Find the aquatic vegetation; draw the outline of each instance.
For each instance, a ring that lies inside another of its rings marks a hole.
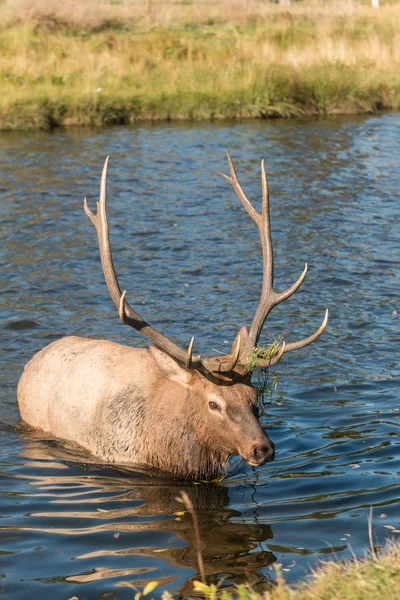
[[[13,3],[14,9],[2,7],[0,38],[2,61],[0,69],[0,129],[48,128],[59,125],[87,125],[102,126],[118,123],[130,124],[140,120],[254,118],[284,117],[371,112],[385,108],[400,109],[400,4],[384,3],[378,11],[363,3],[303,2],[287,7],[256,1],[230,4],[227,11],[227,1],[182,3],[158,2],[84,3],[84,7],[71,0],[65,3],[20,0]]]

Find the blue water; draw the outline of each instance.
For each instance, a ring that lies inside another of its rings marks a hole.
[[[185,488],[196,506],[208,582],[215,582],[225,576],[224,587],[247,581],[262,590],[274,577],[273,563],[281,562],[287,581],[302,579],[318,561],[364,555],[368,548],[368,517],[371,507],[374,544],[379,548],[391,534],[386,525],[400,530],[400,367],[399,363],[400,113],[381,116],[308,121],[201,124],[171,124],[102,130],[74,130],[34,133],[0,133],[0,217],[2,228],[1,270],[0,556],[0,599],[132,599],[134,592],[126,583],[141,587],[149,580],[159,580],[156,596],[164,589],[183,596],[192,594],[192,581],[198,577],[195,541],[191,519],[175,498]],[[220,172],[228,172],[224,150],[229,148],[247,194],[259,206],[261,196],[259,162],[264,156],[270,182],[276,289],[284,289],[299,276],[306,260],[310,268],[305,283],[293,298],[276,308],[266,322],[261,342],[267,342],[284,331],[288,342],[307,335],[321,323],[325,307],[331,308],[328,329],[316,344],[286,357],[272,370],[277,379],[276,391],[264,398],[263,424],[278,448],[275,461],[253,471],[235,456],[223,484],[185,484],[145,469],[130,471],[104,466],[44,435],[18,428],[16,385],[24,364],[43,346],[65,334],[102,337],[132,345],[147,345],[145,339],[120,323],[105,286],[100,268],[95,230],[81,208],[84,194],[94,209],[103,159],[111,153],[108,195],[112,242],[119,281],[142,316],[183,346],[195,335],[197,352],[210,355],[228,348],[241,324],[250,324],[259,298],[262,265],[258,231]]]

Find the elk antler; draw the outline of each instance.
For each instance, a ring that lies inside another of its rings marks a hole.
[[[249,332],[248,337],[240,356],[241,362],[245,362],[251,354],[257,345],[264,322],[268,315],[274,307],[294,294],[304,281],[307,271],[307,262],[302,273],[296,282],[285,291],[280,293],[276,292],[273,287],[274,271],[274,262],[270,223],[269,195],[267,178],[263,159],[261,163],[262,189],[262,210],[261,214],[256,210],[246,196],[239,182],[231,157],[227,151],[227,155],[231,176],[223,175],[232,185],[234,190],[238,196],[247,212],[257,225],[259,229],[262,247],[263,263],[263,273],[261,297],[252,323]],[[328,308],[321,326],[310,336],[296,342],[283,344],[275,357],[269,360],[257,360],[256,366],[261,367],[269,366],[276,363],[281,357],[285,353],[305,347],[319,337],[325,329],[328,321]]]
[[[109,157],[107,157],[102,171],[99,202],[97,202],[97,213],[93,214],[84,198],[84,210],[95,226],[97,232],[103,271],[107,286],[112,299],[118,310],[121,321],[147,336],[162,350],[188,368],[196,369],[204,373],[228,373],[234,370],[239,358],[240,346],[240,335],[238,339],[234,351],[230,354],[219,357],[205,359],[198,355],[192,357],[193,337],[187,350],[177,345],[155,329],[135,312],[126,300],[126,290],[122,294],[113,263],[109,235],[109,230],[106,209],[106,193],[107,171]]]

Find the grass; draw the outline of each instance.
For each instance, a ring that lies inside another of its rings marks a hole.
[[[247,362],[243,365],[247,373],[252,373],[256,367],[258,360],[269,360],[273,358],[280,348],[282,341],[281,337],[267,346],[263,346],[259,345],[254,348]]]
[[[231,600],[235,599],[244,600],[394,600],[400,600],[400,545],[393,542],[388,542],[386,549],[377,553],[373,543],[372,526],[372,507],[368,523],[368,527],[370,542],[370,555],[363,560],[357,559],[340,563],[331,561],[327,562],[321,562],[318,568],[314,571],[312,580],[301,583],[295,588],[290,587],[286,584],[282,575],[281,565],[275,564],[276,579],[274,588],[261,594],[250,587],[242,584],[232,589],[221,589],[223,579],[217,584],[207,584],[201,551],[201,541],[197,517],[192,503],[187,493],[183,491],[177,500],[182,503],[191,515],[195,532],[196,548],[201,581],[194,581],[194,594],[208,600]],[[149,582],[145,587],[142,593],[137,590],[134,600],[138,600],[147,595],[145,590],[153,591],[159,582]],[[162,600],[172,600],[173,596],[167,591],[163,591]]]
[[[306,0],[283,6],[258,0],[159,0],[135,1],[65,0],[61,3],[44,0],[15,0],[9,5],[0,5],[0,129],[33,129],[73,125],[103,126],[118,123],[131,124],[139,120],[257,118],[324,115],[342,113],[360,113],[400,108],[400,4],[386,2],[377,11],[367,3]]]
[[[258,402],[261,407],[264,407],[271,400],[273,392],[277,389],[278,383],[278,377],[276,373],[270,371],[270,367],[257,367],[257,362],[260,360],[269,360],[273,358],[281,347],[283,339],[280,337],[267,346],[263,346],[259,345],[255,347],[247,361],[242,364],[246,372],[251,374],[255,371],[257,375],[256,383],[254,384],[257,391]]]
[[[331,561],[322,563],[313,573],[312,578],[293,587],[286,584],[279,565],[275,565],[276,580],[274,586],[268,591],[260,593],[248,586],[242,584],[230,589],[221,589],[221,585],[208,584],[204,581],[194,581],[194,596],[210,600],[331,600],[400,600],[400,545],[389,542],[385,550],[362,560],[358,559],[339,563]],[[133,600],[139,600],[153,591],[159,583],[155,581],[147,584],[142,592],[137,591]],[[173,596],[168,591],[164,591],[161,596],[162,600],[172,600]]]
[[[201,582],[196,582],[195,590],[208,600],[215,600],[218,596],[225,600],[231,600],[236,597],[242,600],[383,600],[400,600],[400,545],[390,544],[385,551],[378,555],[362,560],[349,561],[344,563],[328,562],[321,564],[314,573],[312,580],[301,584],[294,588],[287,586],[278,567],[276,569],[276,586],[269,592],[260,594],[242,584],[234,592],[220,591],[213,585],[205,585]]]

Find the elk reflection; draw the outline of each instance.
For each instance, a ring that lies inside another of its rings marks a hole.
[[[192,569],[194,573],[178,590],[184,596],[193,595],[192,581],[199,578],[196,550],[196,540],[191,516],[177,499],[183,489],[189,494],[195,509],[199,526],[203,557],[207,581],[216,583],[225,576],[224,586],[248,582],[254,586],[266,587],[265,568],[276,560],[275,556],[263,548],[263,542],[274,537],[270,525],[240,522],[241,513],[229,508],[229,488],[223,484],[182,482],[148,469],[122,470],[97,464],[88,456],[43,440],[43,434],[33,436],[28,434],[28,444],[23,453],[35,471],[35,477],[30,480],[35,493],[48,496],[47,512],[37,512],[30,515],[39,522],[39,527],[33,522],[35,529],[51,534],[75,536],[73,571],[63,581],[88,584],[105,578],[113,578],[113,586],[127,580],[136,585],[142,585],[150,578],[166,583],[174,577],[160,577],[157,573],[160,560],[167,561],[182,582],[182,570]],[[137,532],[141,543],[131,547],[128,535]],[[155,532],[171,533],[185,543],[184,547],[172,536],[155,538]],[[135,561],[135,556],[150,557],[145,567],[143,561]],[[111,543],[111,533],[120,537],[118,545]],[[77,566],[77,560],[82,561],[82,568]]]
[[[228,576],[226,583],[250,583],[254,585],[263,583],[265,579],[262,569],[276,560],[275,555],[262,549],[262,542],[273,537],[272,531],[269,525],[261,524],[235,522],[234,518],[240,518],[241,513],[228,508],[229,499],[227,486],[212,484],[191,485],[186,483],[175,486],[163,485],[151,488],[136,488],[132,493],[132,498],[144,500],[137,513],[144,517],[166,512],[174,516],[173,520],[169,519],[158,523],[159,528],[173,532],[188,544],[182,548],[168,548],[163,551],[162,556],[172,565],[178,568],[193,568],[197,572],[179,591],[184,595],[193,595],[192,581],[199,578],[196,551],[196,540],[191,516],[176,499],[178,490],[185,490],[189,495],[194,506],[199,526],[201,542],[201,549],[207,581],[217,583],[221,577]],[[159,557],[158,549],[145,548],[140,553]]]

